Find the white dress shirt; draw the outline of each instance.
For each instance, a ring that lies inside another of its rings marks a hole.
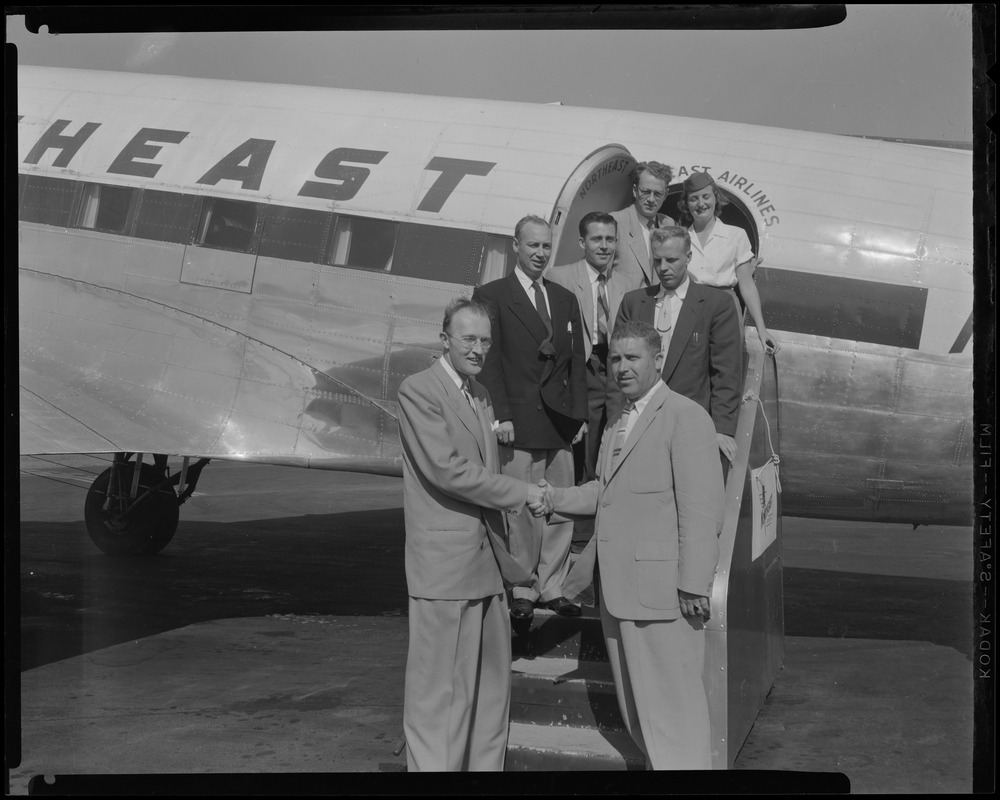
[[[542,293],[550,319],[552,318],[551,307],[545,286],[541,278],[536,282],[532,281],[521,269],[519,265],[514,268],[514,273],[525,292],[532,305],[535,306],[535,294],[532,288],[532,283],[537,283]]]

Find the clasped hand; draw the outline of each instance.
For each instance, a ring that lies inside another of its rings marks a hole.
[[[551,514],[553,510],[552,493],[552,488],[544,478],[535,485],[529,486],[527,505],[529,510],[534,517],[545,517]]]

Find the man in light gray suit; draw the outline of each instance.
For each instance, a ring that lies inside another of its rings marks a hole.
[[[403,718],[409,771],[503,770],[508,736],[511,663],[511,628],[504,584],[528,583],[530,576],[508,553],[505,512],[526,515],[525,503],[542,498],[541,488],[500,473],[493,408],[487,390],[472,377],[480,372],[492,339],[488,308],[461,297],[447,307],[440,336],[445,354],[430,367],[403,380],[398,395],[403,459],[406,581],[409,598],[409,645],[405,677]]]
[[[599,564],[601,619],[621,712],[628,730],[653,769],[691,770],[711,768],[710,718],[703,678],[706,621],[710,618],[712,586],[719,555],[718,538],[723,522],[723,483],[714,426],[707,412],[693,401],[670,390],[660,377],[663,359],[659,332],[647,322],[628,321],[617,324],[610,346],[610,371],[628,402],[606,430],[597,465],[598,478],[582,486],[551,489],[551,506],[558,515],[596,515],[596,532],[563,586],[570,597],[591,582],[595,564]],[[541,516],[552,510],[545,504],[530,509]]]
[[[650,231],[660,227],[676,225],[672,218],[658,212],[665,199],[673,173],[671,167],[654,161],[640,163],[636,166],[632,190],[634,203],[627,208],[610,213],[618,225],[618,242],[612,269],[628,282],[630,290],[657,285],[658,281],[650,265]]]
[[[579,222],[580,243],[585,258],[571,264],[555,266],[545,276],[573,292],[579,303],[584,330],[588,407],[587,433],[576,454],[583,468],[577,468],[577,479],[589,480],[593,478],[598,449],[606,420],[608,344],[621,301],[630,286],[611,269],[617,241],[617,226],[612,216],[603,212],[589,212]]]

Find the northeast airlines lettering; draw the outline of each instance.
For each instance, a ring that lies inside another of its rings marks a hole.
[[[319,162],[314,172],[315,180],[306,180],[298,192],[299,196],[338,201],[350,200],[356,196],[372,171],[361,164],[379,165],[388,152],[355,148],[337,148],[327,153]],[[266,167],[276,142],[272,140],[250,138],[209,168],[196,183],[215,186],[222,181],[234,181],[246,190],[255,191],[260,189]],[[155,161],[167,146],[181,144],[190,132],[143,127],[110,163],[107,173],[152,179],[164,164]],[[465,175],[486,176],[496,163],[436,156],[423,169],[440,173],[418,204],[417,211],[439,212]],[[83,123],[75,133],[63,133],[73,123],[62,119],[54,121],[41,136],[24,159],[25,164],[38,164],[49,150],[58,151],[51,164],[57,167],[68,167],[86,142],[102,124],[93,122]]]
[[[731,191],[739,191],[755,206],[765,225],[769,227],[780,222],[779,217],[773,213],[776,209],[763,190],[758,188],[754,192],[755,184],[747,178],[727,169],[717,176],[713,176],[717,183],[725,183]],[[690,166],[692,167],[680,166],[676,179],[683,180],[693,173],[704,172],[711,174],[711,166]]]

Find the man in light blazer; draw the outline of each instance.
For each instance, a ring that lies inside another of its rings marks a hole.
[[[731,463],[736,455],[735,434],[742,387],[742,326],[731,295],[728,291],[696,283],[688,277],[687,266],[691,254],[690,235],[686,228],[676,227],[656,229],[651,236],[654,267],[658,277],[657,286],[630,292],[623,298],[615,325],[630,320],[640,320],[653,325],[661,334],[665,350],[662,377],[671,390],[692,399],[708,411],[716,427],[718,448]],[[608,418],[622,406],[622,396],[613,382],[609,381]]]
[[[705,645],[704,623],[710,616],[710,596],[718,559],[723,510],[723,483],[712,421],[702,407],[669,389],[660,378],[663,356],[658,332],[647,323],[631,321],[616,325],[610,344],[610,369],[628,402],[619,417],[610,421],[602,442],[596,479],[580,487],[551,488],[551,506],[557,514],[596,515],[596,532],[567,581],[566,590],[571,596],[591,582],[595,560],[599,565],[601,618],[621,712],[628,729],[652,769],[711,769],[710,719],[703,677]],[[547,508],[539,505],[532,513],[546,513]]]
[[[480,379],[491,395],[498,423],[501,472],[535,484],[543,479],[554,485],[570,486],[574,484],[573,444],[586,434],[587,400],[583,329],[579,306],[572,292],[542,277],[551,254],[552,236],[548,222],[536,216],[526,216],[516,224],[513,245],[518,261],[510,275],[474,289],[473,298],[491,308],[494,344],[487,354]],[[573,533],[573,523],[547,525],[527,514],[510,521],[511,552],[534,576],[530,587],[514,586],[510,611],[519,632],[531,624],[536,604],[564,616],[578,616],[581,609],[564,598],[562,584],[568,569]]]
[[[404,727],[409,771],[503,770],[508,736],[511,658],[511,632],[504,583],[526,582],[529,576],[507,552],[504,512],[528,516],[526,501],[540,499],[543,490],[499,473],[492,407],[487,391],[475,380],[491,342],[491,327],[487,308],[461,297],[447,307],[441,334],[445,354],[429,368],[405,379],[399,388],[399,423],[404,465],[405,570],[409,600],[409,642],[404,691]]]
[[[585,441],[580,445],[582,468],[577,469],[577,480],[592,480],[601,437],[606,421],[608,343],[622,298],[629,288],[627,283],[611,269],[617,241],[617,226],[612,216],[603,212],[589,212],[579,222],[579,243],[585,257],[571,264],[554,266],[546,273],[546,277],[574,293],[579,304],[583,326],[588,404],[588,420]]]
[[[617,223],[617,246],[612,269],[629,284],[629,289],[637,289],[656,285],[657,280],[650,263],[650,232],[660,227],[673,226],[676,222],[669,216],[658,212],[665,199],[669,184],[672,178],[672,169],[667,165],[652,161],[639,163],[635,170],[632,189],[633,203],[627,208],[610,213]]]

